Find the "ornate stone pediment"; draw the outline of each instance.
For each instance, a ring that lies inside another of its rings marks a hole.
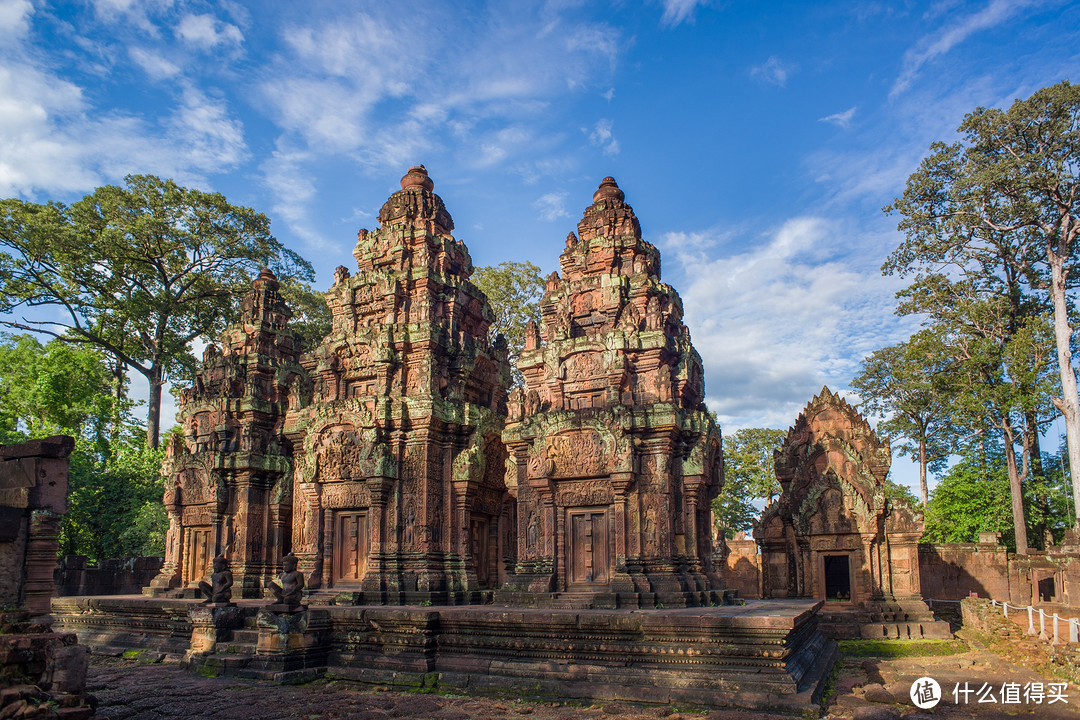
[[[546,439],[546,469],[548,477],[557,478],[590,477],[606,474],[609,462],[609,451],[602,435],[594,429],[585,428],[564,432]]]

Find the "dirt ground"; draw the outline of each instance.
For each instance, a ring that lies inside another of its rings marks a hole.
[[[225,720],[331,719],[378,720],[397,718],[431,718],[439,720],[478,720],[527,717],[531,720],[621,719],[714,720],[773,720],[783,716],[735,710],[705,710],[664,706],[638,706],[622,702],[570,703],[398,692],[338,682],[316,681],[295,687],[227,677],[202,677],[174,665],[142,663],[125,659],[96,657],[92,661],[89,689],[99,700],[97,717],[113,720],[156,720],[168,718],[219,718]],[[802,717],[843,718],[850,720],[883,720],[937,718],[1011,718],[1026,716],[1050,720],[1080,718],[1080,687],[1070,684],[1055,687],[1066,701],[1047,702],[1053,693],[1048,684],[1065,682],[1040,662],[1026,643],[1016,643],[1005,649],[986,645],[978,635],[961,633],[962,641],[858,642],[842,644],[843,655],[830,683],[831,695],[824,708],[813,708]],[[908,696],[913,681],[926,675],[939,681],[942,702],[930,710],[917,710]],[[1006,682],[1028,687],[1028,701],[1002,704],[1001,690]],[[956,704],[953,690],[965,683],[972,690],[967,703]],[[1043,702],[1036,705],[1030,693],[1038,688],[1042,682]],[[978,702],[980,690],[985,701],[992,696],[998,703]]]

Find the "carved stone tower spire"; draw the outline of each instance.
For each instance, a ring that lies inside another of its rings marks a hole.
[[[512,398],[504,437],[514,464],[508,474],[508,486],[518,499],[519,536],[517,573],[506,599],[559,604],[568,592],[574,602],[617,606],[706,604],[720,583],[711,563],[709,504],[721,485],[720,432],[702,404],[704,390],[701,360],[682,321],[682,303],[674,289],[660,281],[660,252],[642,238],[639,222],[613,178],[604,178],[560,257],[561,276],[552,272],[541,302],[542,326],[530,332],[519,363],[526,387]]]
[[[504,559],[512,530],[503,478],[505,451],[500,439],[509,369],[505,349],[491,344],[487,333],[494,316],[483,293],[469,280],[473,268],[466,246],[452,236],[453,222],[424,167],[415,165],[401,179],[401,189],[389,197],[378,214],[379,228],[359,231],[355,248],[356,274],[340,266],[326,298],[333,316],[331,335],[301,360],[313,382],[296,389],[285,432],[296,449],[293,549],[313,588],[340,598],[349,594],[358,602],[461,602],[497,584],[507,571]]]

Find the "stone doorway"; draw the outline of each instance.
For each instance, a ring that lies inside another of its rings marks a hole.
[[[477,583],[480,588],[488,589],[494,586],[491,566],[492,560],[496,555],[492,546],[495,539],[491,536],[491,523],[487,517],[474,515],[471,520],[470,539],[470,549],[475,565]]]
[[[213,552],[211,537],[211,528],[205,527],[193,527],[186,530],[187,538],[185,558],[184,579],[186,583],[195,583],[210,574],[210,568]]]
[[[569,586],[604,585],[610,583],[612,558],[607,508],[583,508],[567,510],[568,540],[568,574],[567,581]]]
[[[361,581],[366,571],[368,552],[368,517],[366,511],[337,512],[335,531],[336,549],[334,558],[333,579],[335,585],[357,584]]]
[[[824,557],[825,598],[831,600],[851,601],[851,584],[850,561],[848,555],[832,555]]]

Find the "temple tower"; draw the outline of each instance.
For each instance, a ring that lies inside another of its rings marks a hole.
[[[776,455],[775,470],[782,489],[780,497],[766,509],[753,534],[761,546],[762,585],[764,598],[803,597],[828,601],[821,618],[831,636],[949,637],[947,624],[935,622],[920,594],[918,542],[923,532],[923,516],[902,499],[887,495],[887,477],[892,457],[888,443],[879,439],[865,419],[843,399],[826,387],[803,409]]]
[[[470,602],[505,579],[512,558],[513,508],[503,482],[505,453],[501,438],[509,371],[505,343],[487,338],[493,315],[482,292],[469,279],[473,268],[466,246],[451,235],[453,223],[424,166],[410,169],[378,214],[379,229],[360,231],[354,251],[357,273],[340,266],[326,298],[334,319],[331,335],[301,360],[308,377],[294,384],[285,431],[295,453],[292,548],[315,593],[362,603]]]
[[[167,479],[164,501],[169,518],[164,569],[147,590],[150,594],[194,593],[193,587],[210,573],[211,560],[218,554],[226,555],[234,575],[234,593],[241,597],[260,597],[268,581],[281,570],[281,550],[286,540],[291,517],[291,452],[280,436],[290,386],[302,371],[297,362],[297,340],[287,325],[291,315],[279,292],[279,283],[270,269],[263,270],[242,302],[241,322],[226,329],[219,346],[211,344],[204,350],[202,366],[191,387],[181,390],[177,420],[183,434],[168,436],[163,473]]]
[[[517,500],[517,566],[501,598],[535,605],[640,607],[708,604],[720,586],[712,561],[709,505],[723,484],[719,428],[704,407],[703,366],[682,320],[682,302],[674,289],[660,281],[660,252],[641,237],[639,222],[613,179],[605,177],[560,257],[560,273],[550,275],[541,304],[542,324],[530,328],[518,366],[526,383],[512,394],[504,437],[510,455],[506,485]]]

